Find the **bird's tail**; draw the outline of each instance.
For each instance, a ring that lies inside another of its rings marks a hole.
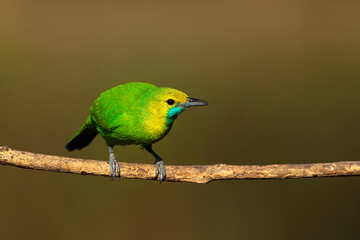
[[[86,122],[70,140],[65,147],[68,151],[71,151],[75,149],[79,149],[79,150],[85,147],[96,137],[98,133],[94,124],[89,115]]]

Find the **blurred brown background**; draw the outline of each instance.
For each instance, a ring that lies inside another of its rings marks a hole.
[[[179,117],[169,135],[153,147],[165,160],[165,164],[260,164],[330,162],[344,160],[360,160],[359,126],[360,120],[360,1],[118,1],[18,1],[2,0],[0,11],[0,123],[1,127],[0,144],[21,150],[73,157],[108,160],[108,152],[103,140],[99,137],[86,149],[69,153],[64,150],[64,145],[85,121],[90,105],[102,91],[126,82],[141,81],[179,89],[194,97],[207,100],[212,104],[206,108],[190,109]],[[359,237],[360,211],[360,177],[318,179],[214,182],[207,185],[130,180],[117,180],[113,182],[106,178],[34,171],[0,165],[0,230],[2,239],[66,239],[70,238],[105,239],[241,239],[354,239]],[[119,161],[153,163],[152,155],[133,146],[119,147],[115,148]]]

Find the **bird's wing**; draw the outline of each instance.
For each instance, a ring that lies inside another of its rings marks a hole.
[[[108,104],[98,100],[96,100],[90,109],[90,115],[93,121],[103,130],[107,131],[111,131],[120,126],[121,119],[124,115],[124,111],[122,110],[121,106],[117,106],[117,104]]]
[[[100,96],[94,103],[90,110],[90,115],[94,122],[103,130],[110,132],[116,128],[120,127],[129,128],[136,119],[139,118],[142,111],[141,99],[145,96],[147,92],[157,88],[153,85],[144,83],[127,83],[129,84],[120,85],[104,92]]]

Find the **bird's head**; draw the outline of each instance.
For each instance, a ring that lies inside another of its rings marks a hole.
[[[152,95],[152,100],[150,105],[151,111],[154,115],[160,118],[166,118],[166,124],[171,124],[176,118],[179,114],[185,110],[190,107],[197,106],[205,106],[209,104],[205,101],[194,98],[190,98],[184,93],[178,90],[170,88],[158,88]]]

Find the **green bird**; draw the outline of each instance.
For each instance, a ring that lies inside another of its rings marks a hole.
[[[164,163],[161,157],[153,151],[152,144],[162,139],[170,130],[176,117],[189,107],[209,105],[206,101],[188,97],[185,93],[171,88],[157,87],[151,84],[139,82],[134,82],[117,86],[102,93],[94,102],[90,109],[90,114],[85,123],[75,135],[70,140],[65,147],[69,151],[76,149],[81,149],[85,147],[99,134],[104,138],[108,147],[109,155],[110,172],[113,180],[116,175],[120,176],[120,167],[116,160],[113,149],[114,145],[136,145],[145,149],[155,157],[155,162],[156,170],[155,179],[160,175],[159,179],[162,181],[166,178],[166,172]]]

